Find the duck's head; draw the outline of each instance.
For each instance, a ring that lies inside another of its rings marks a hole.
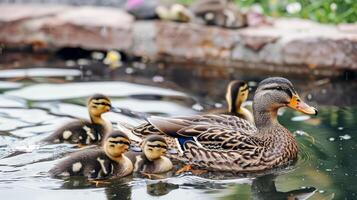
[[[166,153],[168,146],[163,136],[153,135],[146,138],[143,143],[142,146],[143,151],[148,160],[152,161],[157,159],[166,154]]]
[[[246,82],[234,80],[235,81],[231,81],[228,85],[226,93],[226,100],[229,108],[229,112],[237,112],[243,102],[247,100],[249,92],[249,88]]]
[[[106,139],[104,143],[104,147],[105,151],[108,156],[113,158],[120,157],[123,153],[127,152],[130,146],[130,140],[128,136],[124,133],[120,131],[113,131]]]
[[[305,114],[313,115],[317,115],[317,110],[313,107],[308,105],[304,102],[301,99],[290,81],[284,78],[278,77],[272,77],[266,79],[259,83],[258,87],[255,93],[254,100],[254,110],[265,111],[277,111],[281,107],[289,107],[297,111],[301,112]]]
[[[92,118],[93,117],[98,117],[102,115],[102,114],[111,110],[111,103],[110,99],[106,96],[101,94],[94,94],[96,95],[92,95],[88,100],[87,104],[89,112]]]

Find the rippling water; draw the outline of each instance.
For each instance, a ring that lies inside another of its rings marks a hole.
[[[153,180],[131,177],[110,181],[98,186],[83,179],[53,179],[48,176],[47,171],[56,163],[67,154],[77,150],[73,145],[65,144],[39,145],[38,142],[64,123],[74,118],[89,118],[84,103],[88,95],[99,92],[111,96],[114,106],[132,110],[167,116],[194,114],[207,107],[221,106],[224,102],[223,88],[226,83],[219,80],[201,79],[188,79],[178,73],[174,77],[182,77],[176,81],[171,74],[162,74],[157,78],[148,77],[132,79],[107,78],[111,81],[97,82],[91,80],[76,82],[80,80],[86,80],[81,73],[75,70],[61,70],[57,71],[42,69],[36,71],[0,71],[0,88],[2,92],[0,96],[0,189],[1,199],[96,199],[157,199],[212,199],[286,199],[293,196],[299,199],[356,199],[357,160],[355,159],[357,144],[356,132],[357,128],[357,108],[352,104],[342,107],[331,106],[327,103],[316,100],[320,112],[317,117],[306,117],[290,110],[283,110],[279,119],[281,123],[293,132],[300,145],[299,161],[295,166],[276,177],[270,176],[258,178],[237,178],[220,175],[200,177],[188,175],[181,175],[159,180]],[[121,121],[135,125],[141,124],[142,120],[121,114],[108,113],[103,116],[114,123]],[[318,92],[312,90],[311,94],[318,99]],[[303,93],[309,91],[302,86]],[[170,77],[166,80],[161,77]],[[256,85],[253,81],[250,85]]]

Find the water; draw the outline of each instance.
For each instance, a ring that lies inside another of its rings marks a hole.
[[[52,179],[46,172],[68,153],[77,150],[73,145],[65,144],[38,145],[37,142],[52,132],[60,125],[74,118],[88,118],[85,106],[86,96],[96,92],[107,94],[112,98],[114,106],[166,116],[197,114],[201,109],[224,105],[224,88],[228,78],[223,76],[226,81],[210,75],[202,78],[188,78],[187,74],[205,74],[204,70],[194,72],[190,69],[173,68],[160,71],[152,68],[146,70],[134,68],[131,75],[125,75],[127,70],[123,68],[114,73],[106,72],[97,76],[93,76],[95,70],[105,71],[105,69],[70,68],[57,71],[45,69],[0,71],[0,93],[0,193],[3,199],[98,199],[131,199],[135,200],[148,199],[216,199],[286,199],[292,196],[302,199],[356,199],[357,185],[357,161],[355,157],[357,150],[357,113],[356,100],[354,96],[355,83],[333,81],[325,85],[307,86],[305,78],[295,78],[294,82],[302,95],[312,100],[312,104],[318,104],[319,112],[318,117],[307,117],[287,109],[280,112],[279,121],[294,134],[300,146],[299,161],[295,166],[284,171],[277,177],[268,176],[256,179],[250,178],[227,177],[218,175],[201,177],[189,175],[181,175],[159,180],[128,177],[117,180],[112,180],[98,186],[83,179]],[[121,121],[135,125],[141,124],[142,120],[120,114],[108,113],[103,116],[114,123]],[[262,78],[246,75],[251,80],[257,80]],[[331,98],[320,98],[325,95]],[[249,84],[256,85],[256,81]],[[346,96],[339,97],[342,93]]]

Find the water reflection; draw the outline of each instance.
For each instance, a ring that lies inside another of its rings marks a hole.
[[[0,89],[6,92],[0,96],[0,193],[8,199],[19,199],[19,192],[25,197],[34,194],[37,199],[48,199],[48,197],[62,199],[64,194],[69,198],[75,196],[77,200],[88,200],[88,192],[97,199],[154,199],[158,197],[168,199],[270,199],[325,199],[333,196],[337,199],[355,199],[357,188],[355,181],[357,174],[357,161],[353,157],[357,152],[357,138],[354,133],[357,128],[357,107],[320,106],[324,104],[335,104],[357,105],[355,95],[343,95],[346,91],[352,94],[355,83],[345,89],[346,83],[335,83],[331,82],[332,86],[321,86],[305,92],[306,96],[311,94],[311,100],[316,101],[321,111],[317,118],[308,118],[287,110],[280,116],[279,121],[294,133],[300,147],[299,161],[294,170],[277,177],[271,175],[249,180],[228,180],[227,176],[217,176],[215,180],[187,176],[180,177],[174,176],[168,179],[153,182],[141,177],[109,181],[109,183],[97,186],[87,180],[75,179],[61,180],[49,178],[46,172],[66,154],[76,149],[69,145],[46,145],[39,148],[32,146],[69,119],[88,117],[85,107],[86,96],[97,91],[106,91],[113,97],[115,106],[124,108],[124,112],[107,114],[106,118],[113,122],[122,121],[132,124],[137,124],[142,122],[130,115],[129,110],[167,116],[192,114],[197,113],[195,104],[203,108],[224,102],[223,88],[228,80],[188,78],[192,73],[192,68],[188,68],[186,73],[182,68],[157,71],[147,68],[153,76],[144,78],[130,77],[130,82],[142,82],[160,86],[156,87],[115,81],[126,79],[122,75],[115,77],[109,82],[69,83],[64,86],[57,84],[38,84],[26,81],[0,85]],[[46,73],[33,71],[26,75],[41,76]],[[234,78],[253,79],[257,77],[237,75]],[[155,76],[166,77],[160,82],[155,82]],[[44,78],[40,82],[47,83],[52,81]],[[174,80],[177,84],[164,84]],[[304,188],[304,186],[313,186],[317,188]],[[340,100],[343,96],[348,99],[344,101]],[[176,88],[167,90],[162,87]],[[339,93],[332,93],[337,88]],[[91,76],[88,80],[97,79]],[[140,70],[135,68],[138,75]],[[190,88],[186,92],[183,88]],[[327,98],[335,95],[339,97]],[[62,79],[67,82],[72,80]],[[103,69],[97,69],[103,73]],[[300,89],[305,87],[300,85]]]
[[[267,176],[259,177],[253,180],[251,188],[252,195],[252,199],[257,200],[302,200],[307,199],[312,196],[315,192],[316,188],[312,187],[308,187],[304,188],[291,190],[286,192],[278,191],[275,184],[275,178],[277,178],[273,175],[265,175]]]
[[[171,191],[179,188],[179,186],[175,184],[163,182],[161,182],[161,181],[157,183],[147,184],[146,189],[147,189],[147,193],[153,196],[162,196],[167,194]]]

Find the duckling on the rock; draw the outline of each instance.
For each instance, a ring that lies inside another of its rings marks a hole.
[[[111,103],[110,99],[106,96],[101,94],[95,94],[88,99],[87,105],[89,113],[90,121],[82,119],[71,122],[65,125],[57,130],[52,134],[44,139],[42,140],[45,142],[56,143],[65,142],[77,144],[82,145],[94,144],[100,142],[106,135],[112,131],[112,123],[102,118],[102,114],[107,112],[111,110]]]
[[[174,4],[170,5],[160,5],[156,7],[156,13],[160,19],[164,20],[182,22],[189,22],[193,20],[194,19],[194,15],[189,9],[184,6],[180,4]]]
[[[210,25],[219,26],[227,28],[238,28],[242,27],[246,25],[246,17],[234,3],[229,0],[198,0],[190,6],[190,10],[193,12],[196,17],[196,19],[200,20],[202,24]]]
[[[233,80],[228,85],[226,92],[226,99],[228,107],[228,110],[227,108],[221,109],[217,109],[210,111],[209,112],[209,113],[218,114],[223,114],[234,115],[238,117],[242,118],[253,123],[254,123],[254,118],[252,114],[248,109],[243,107],[242,104],[247,100],[249,92],[249,88],[246,82],[243,81]]]
[[[165,156],[168,146],[164,138],[164,137],[157,135],[147,136],[143,142],[141,146],[142,146],[142,152],[129,152],[125,155],[127,155],[134,165],[134,172],[140,172],[146,174],[158,174],[167,172],[172,169],[173,165],[170,159]]]
[[[123,154],[128,151],[130,145],[130,141],[127,135],[119,131],[115,131],[106,138],[102,149],[88,149],[77,152],[72,154],[49,171],[51,175],[56,177],[77,176],[84,176],[90,179],[117,178],[126,176],[132,173],[133,167],[132,161]]]

